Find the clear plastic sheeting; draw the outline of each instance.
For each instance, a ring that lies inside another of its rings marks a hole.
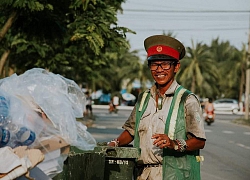
[[[38,144],[39,139],[36,137],[45,129],[46,125],[39,114],[34,111],[30,108],[18,98],[0,89],[0,97],[1,99],[0,104],[1,108],[0,109],[0,113],[1,119],[0,128],[2,132],[0,147],[7,146],[14,148],[18,146],[26,146]]]
[[[83,124],[76,121],[76,118],[82,117],[85,109],[85,96],[78,85],[75,82],[60,75],[52,73],[40,68],[35,68],[25,72],[25,73],[19,76],[15,74],[9,77],[0,80],[0,92],[7,94],[11,100],[10,107],[10,115],[12,118],[13,123],[20,124],[25,124],[36,133],[36,142],[32,146],[36,145],[42,140],[54,136],[60,136],[69,144],[77,147],[83,150],[92,150],[96,145],[96,141],[88,131],[87,133],[87,127]]]

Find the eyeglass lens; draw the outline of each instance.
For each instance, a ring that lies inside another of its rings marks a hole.
[[[159,63],[161,64],[155,63],[151,63],[150,65],[150,69],[153,70],[157,70],[159,66],[163,69],[166,70],[170,69],[171,67],[172,62],[165,62],[163,63]]]

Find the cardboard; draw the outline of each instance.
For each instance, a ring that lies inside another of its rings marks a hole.
[[[54,136],[52,137],[41,141],[39,146],[38,146],[34,148],[38,149],[42,151],[42,153],[47,154],[45,153],[51,152],[56,150],[61,149],[61,154],[68,154],[70,150],[70,146],[62,137],[56,136]]]

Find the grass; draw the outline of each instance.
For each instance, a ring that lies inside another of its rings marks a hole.
[[[232,121],[233,123],[241,125],[250,126],[250,117],[249,119],[245,119],[242,115],[242,117],[236,119]]]

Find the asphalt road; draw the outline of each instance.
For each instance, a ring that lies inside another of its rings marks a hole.
[[[234,124],[229,120],[223,119],[216,119],[215,123],[210,126],[205,125],[206,135],[207,139],[205,148],[201,151],[201,155],[205,156],[205,160],[201,168],[203,180],[226,180],[250,180],[250,173],[249,169],[250,165],[250,127],[241,126]]]
[[[231,122],[232,120],[237,118],[241,115],[233,115],[229,113],[223,113],[221,114],[217,113],[215,122],[210,126],[205,124],[204,126],[207,138],[205,149],[201,150],[201,154],[205,159],[201,166],[201,172],[202,180],[250,180],[250,169],[249,171],[250,163],[250,127],[246,126],[237,125]],[[125,109],[120,109],[117,114],[109,114],[107,108],[101,108],[95,107],[93,111],[95,119],[92,127],[89,127],[88,130],[98,142],[106,142],[112,139],[117,137],[122,131],[121,127],[131,112],[131,108]]]

